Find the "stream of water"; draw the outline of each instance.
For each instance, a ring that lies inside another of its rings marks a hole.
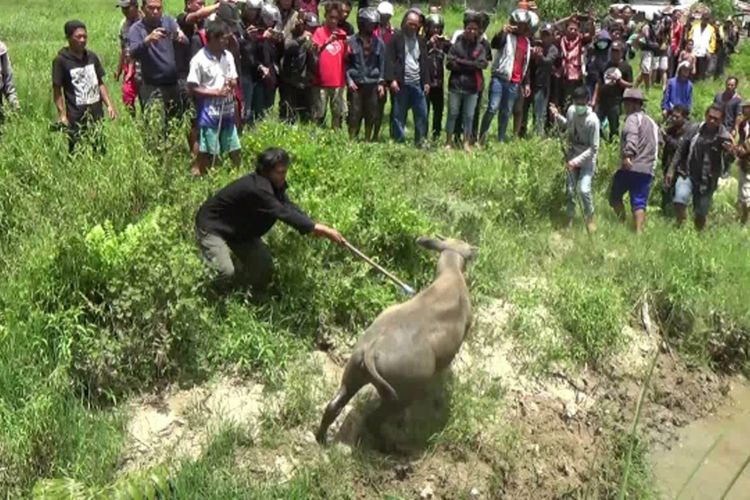
[[[714,415],[695,421],[678,432],[679,441],[671,450],[657,449],[652,454],[656,483],[664,498],[674,498],[685,483],[703,455],[719,440],[681,495],[680,499],[707,500],[719,499],[724,491],[750,454],[750,384],[737,384],[729,394],[729,399]],[[739,478],[726,498],[728,500],[750,500],[750,466],[748,466]]]

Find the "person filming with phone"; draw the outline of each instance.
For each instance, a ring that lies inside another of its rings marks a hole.
[[[178,76],[175,44],[188,44],[188,39],[180,29],[175,19],[163,14],[163,0],[143,0],[142,7],[144,17],[133,25],[127,34],[130,56],[141,64],[142,83],[139,89],[139,98],[146,108],[158,100],[163,100],[166,120],[180,116],[182,109],[178,86]],[[165,134],[167,129],[165,120]]]

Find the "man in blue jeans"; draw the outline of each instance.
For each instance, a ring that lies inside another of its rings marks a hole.
[[[495,115],[500,112],[498,139],[501,143],[505,141],[508,123],[515,101],[521,90],[527,98],[530,94],[530,87],[528,83],[528,68],[531,54],[530,27],[531,18],[528,11],[521,9],[516,9],[511,15],[509,24],[505,26],[503,30],[494,36],[491,42],[491,48],[498,50],[492,66],[492,76],[488,106],[482,119],[480,130],[480,143],[485,144],[488,130]]]
[[[392,102],[392,137],[397,142],[405,142],[404,131],[407,113],[409,109],[413,110],[415,129],[415,142],[418,147],[422,145],[426,135],[427,125],[427,107],[426,96],[429,92],[429,76],[428,51],[425,40],[418,34],[424,18],[418,9],[413,8],[408,10],[402,22],[402,30],[393,34],[391,39],[386,48],[385,71],[385,79],[389,84]]]

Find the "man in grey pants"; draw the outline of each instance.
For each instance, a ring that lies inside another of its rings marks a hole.
[[[239,178],[217,192],[200,207],[196,217],[196,237],[204,257],[210,267],[217,271],[222,284],[238,284],[249,285],[258,290],[263,290],[269,283],[273,267],[272,257],[261,237],[271,229],[277,220],[281,220],[305,235],[310,233],[327,238],[333,242],[341,244],[345,241],[342,235],[334,229],[313,221],[290,201],[286,193],[286,176],[291,159],[287,152],[280,148],[268,148],[258,156],[255,172]]]

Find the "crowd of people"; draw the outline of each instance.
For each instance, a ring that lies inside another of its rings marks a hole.
[[[120,51],[114,79],[121,80],[123,105],[134,116],[159,103],[166,134],[173,119],[188,115],[192,123],[189,137],[193,175],[203,175],[223,153],[237,166],[242,162],[239,135],[276,111],[284,123],[311,122],[325,126],[328,112],[333,129],[347,127],[350,138],[378,142],[389,101],[389,135],[394,142],[406,141],[408,111],[412,112],[415,145],[445,141],[445,147],[469,150],[486,145],[493,122],[497,116],[497,138],[558,135],[565,141],[569,222],[580,203],[588,231],[595,231],[592,191],[600,141],[620,140],[621,164],[614,177],[609,202],[619,217],[625,220],[624,195],[628,192],[636,231],[641,231],[657,163],[661,162],[663,212],[673,211],[678,223],[684,222],[691,198],[696,228],[703,229],[718,182],[735,160],[740,170],[738,203],[743,224],[750,213],[750,101],[741,101],[738,79],[730,76],[709,110],[693,110],[693,82],[711,77],[721,80],[739,43],[739,27],[733,18],[715,19],[706,7],[687,12],[675,8],[639,15],[630,6],[610,8],[606,16],[576,13],[563,19],[544,21],[534,2],[520,1],[500,30],[490,34],[491,15],[469,9],[463,15],[463,28],[448,34],[439,7],[409,8],[394,28],[394,6],[386,0],[372,6],[361,0],[354,15],[356,27],[349,21],[353,8],[351,0],[331,0],[319,5],[317,0],[218,0],[209,6],[202,0],[185,0],[184,10],[174,18],[163,12],[163,0],[117,0],[123,17],[119,29]],[[52,72],[53,94],[61,126],[68,134],[71,153],[83,137],[99,149],[105,148],[95,123],[118,115],[104,80],[105,71],[97,55],[87,48],[86,24],[74,19],[63,26],[68,45],[56,55]],[[201,209],[217,218],[201,227],[201,240],[216,248],[211,227],[223,228],[222,262],[226,263],[236,231],[250,231],[255,242],[273,223],[227,229],[240,209],[265,210],[305,232],[313,231],[339,242],[343,239],[335,230],[312,222],[286,199],[284,178],[267,177],[278,166],[285,174],[289,161],[287,152],[274,150],[259,158],[257,175],[267,180],[246,179],[215,200],[213,210]],[[0,94],[11,108],[19,107],[8,50],[0,43]],[[645,93],[652,85],[662,88],[660,125],[644,111]],[[630,63],[638,57],[636,72]]]

